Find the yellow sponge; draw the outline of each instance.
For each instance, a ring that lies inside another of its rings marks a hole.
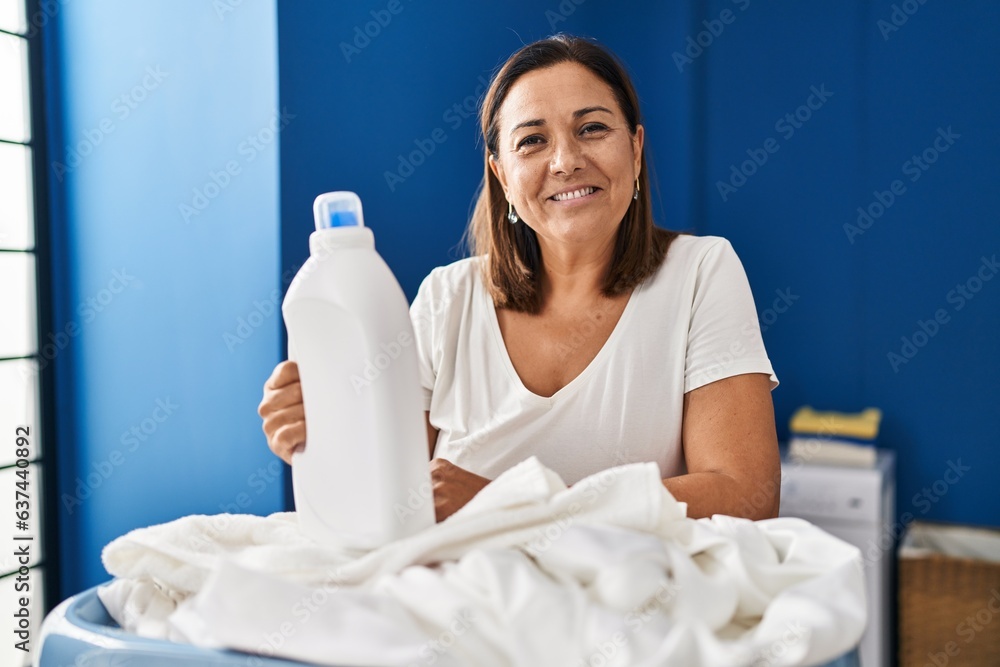
[[[859,413],[825,412],[817,411],[808,406],[803,406],[796,411],[790,420],[790,431],[796,435],[813,435],[823,437],[874,441],[878,434],[882,413],[878,408],[868,408]]]

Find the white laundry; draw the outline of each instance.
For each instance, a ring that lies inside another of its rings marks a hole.
[[[114,619],[128,632],[331,665],[646,665],[800,665],[826,662],[857,645],[866,621],[860,553],[855,548],[798,519],[782,519],[755,522],[722,516],[694,521],[664,487],[655,463],[629,464],[588,477],[570,488],[532,457],[501,475],[451,518],[416,535],[360,556],[312,543],[298,532],[294,512],[261,517],[238,515],[196,516],[131,532],[105,547],[104,565],[117,579],[98,593]]]

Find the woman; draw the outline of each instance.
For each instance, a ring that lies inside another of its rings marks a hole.
[[[653,226],[637,96],[622,66],[601,47],[581,39],[559,35],[522,47],[500,68],[485,96],[480,117],[485,146],[484,182],[468,229],[474,256],[434,270],[423,282],[411,308],[423,384],[435,503],[439,522],[457,510],[505,469],[533,454],[570,484],[589,474],[629,461],[656,461],[667,489],[696,517],[724,514],[760,519],[777,515],[780,470],[770,391],[778,384],[763,346],[752,297],[741,263],[725,239],[679,235]],[[305,440],[304,414],[296,365],[284,361],[268,379],[259,410],[270,448],[287,462]]]

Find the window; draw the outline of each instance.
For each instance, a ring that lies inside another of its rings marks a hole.
[[[44,173],[35,162],[41,134],[37,125],[41,107],[36,72],[39,68],[37,27],[29,26],[29,4],[24,0],[0,0],[0,541],[0,617],[6,620],[0,630],[9,638],[0,644],[0,665],[30,665],[39,637],[39,626],[46,608],[44,591],[51,588],[53,563],[46,552],[51,531],[42,510],[48,491],[42,485],[48,471],[46,457],[52,448],[42,427],[44,387],[49,371],[41,371],[39,333],[47,322],[41,304],[47,296],[39,291],[39,276],[44,255],[39,246],[40,180]],[[19,625],[27,613],[25,635],[27,652],[17,649]],[[39,9],[36,0],[32,0],[30,10]]]

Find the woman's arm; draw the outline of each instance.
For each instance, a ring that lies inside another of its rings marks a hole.
[[[717,381],[689,392],[684,396],[682,437],[688,474],[663,480],[665,486],[675,498],[688,504],[688,516],[695,518],[724,514],[757,520],[777,516],[780,490],[780,467],[769,379],[767,374],[745,374]],[[434,459],[431,464],[437,518],[441,521],[462,506],[489,482],[442,459]],[[430,424],[428,414],[427,426],[431,457],[438,433]]]
[[[777,516],[780,491],[780,463],[768,374],[753,373],[735,376],[714,382],[691,391],[684,395],[682,438],[688,474],[664,480],[664,484],[677,500],[688,503],[688,517],[699,518],[719,514],[738,516],[756,520]]]
[[[430,424],[429,412],[425,412],[425,417],[429,448],[431,481],[437,522],[442,521],[462,507],[490,482],[490,480],[474,474],[444,459],[434,459],[433,455],[439,431]]]

